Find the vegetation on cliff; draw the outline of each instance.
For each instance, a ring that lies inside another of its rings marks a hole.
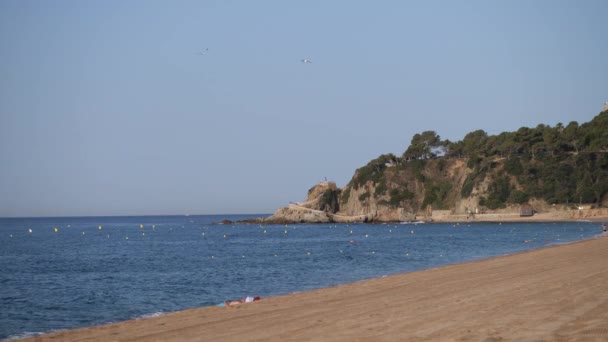
[[[532,199],[542,200],[549,204],[592,203],[599,205],[608,198],[608,111],[603,111],[590,122],[579,124],[574,121],[566,125],[559,123],[553,127],[541,124],[534,128],[523,127],[514,132],[504,132],[497,135],[488,135],[484,130],[477,130],[466,134],[463,140],[455,142],[444,140],[434,131],[427,131],[414,135],[408,148],[400,157],[390,154],[381,155],[357,170],[348,185],[343,189],[340,199],[341,207],[348,206],[349,201],[357,200],[363,203],[373,203],[388,208],[402,208],[415,213],[430,206],[434,209],[453,209],[457,202],[473,196],[480,207],[490,209],[502,208],[509,204],[523,204]],[[356,199],[351,196],[351,191],[357,191]]]

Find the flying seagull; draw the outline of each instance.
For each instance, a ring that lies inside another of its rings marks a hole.
[[[207,48],[202,52],[195,53],[195,54],[200,55],[205,55],[209,49]]]
[[[308,59],[302,59],[301,62],[305,64],[310,63],[312,63],[312,61]]]

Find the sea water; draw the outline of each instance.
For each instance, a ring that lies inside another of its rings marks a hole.
[[[0,339],[27,336],[40,333],[95,325],[154,315],[196,307],[217,305],[225,300],[250,296],[266,297],[304,291],[399,273],[408,272],[502,255],[595,237],[601,231],[599,224],[586,222],[551,223],[369,224],[306,224],[294,225],[218,224],[225,219],[236,221],[264,215],[233,216],[170,216],[47,218],[0,218]]]

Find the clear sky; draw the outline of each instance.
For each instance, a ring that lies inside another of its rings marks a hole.
[[[492,134],[538,125],[590,121],[608,99],[608,1],[534,1],[526,0],[492,1],[229,1],[87,1],[1,0],[0,11],[0,216],[270,213],[291,201],[304,200],[308,189],[326,177],[344,187],[357,168],[383,153],[402,154],[415,133],[434,129],[441,137],[459,141],[471,130],[482,129]]]

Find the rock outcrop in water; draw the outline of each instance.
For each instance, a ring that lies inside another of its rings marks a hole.
[[[353,221],[364,221],[368,218],[358,216],[353,218],[345,217],[340,217],[336,214],[339,210],[339,199],[341,191],[334,182],[322,182],[309,189],[306,201],[302,202],[292,203],[285,207],[280,208],[271,216],[267,218],[262,218],[244,221],[247,222],[273,224],[308,223],[350,222]]]

